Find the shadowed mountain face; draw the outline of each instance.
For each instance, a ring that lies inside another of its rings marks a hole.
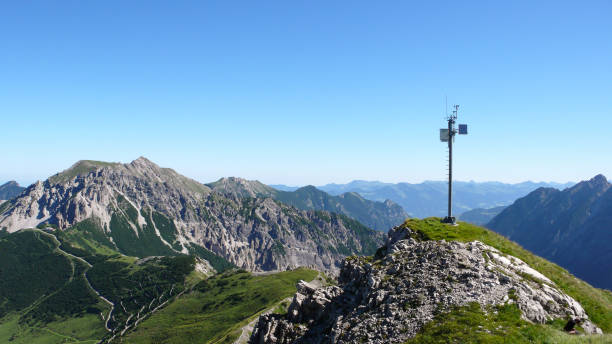
[[[139,257],[192,253],[202,256],[215,255],[222,257],[239,267],[256,271],[283,270],[300,266],[310,266],[329,271],[337,271],[341,258],[353,254],[372,254],[382,242],[383,234],[372,230],[348,217],[323,211],[303,211],[268,198],[245,198],[213,191],[207,186],[185,177],[170,169],[162,168],[143,157],[128,164],[82,161],[43,182],[34,183],[19,197],[0,205],[0,228],[10,232],[47,224],[63,229],[76,226],[86,221],[95,228],[89,232],[102,234],[95,237],[97,242],[125,254]]]
[[[0,185],[0,200],[6,200],[11,199],[19,195],[25,188],[20,186],[16,181],[10,181],[2,185]]]
[[[496,216],[504,210],[508,206],[501,206],[497,207],[487,209],[478,208],[467,211],[458,216],[459,220],[471,223],[478,225],[484,225],[490,221]]]
[[[410,216],[421,218],[432,216],[446,216],[447,193],[448,189],[446,182],[436,181],[427,181],[419,184],[401,183],[396,184],[365,181],[354,181],[347,184],[328,184],[317,188],[334,195],[347,192],[355,192],[367,199],[381,201],[389,199],[403,207]],[[563,189],[573,184],[539,183],[527,182],[516,184],[508,184],[497,182],[453,182],[454,193],[453,204],[453,210],[455,214],[460,214],[475,208],[491,208],[510,204],[519,198],[540,187],[551,187]]]
[[[549,188],[541,188],[518,200],[490,221],[486,226],[517,242],[526,248],[566,268],[577,276],[598,287],[612,289],[612,197],[612,188],[604,176],[598,175],[590,180],[581,182],[571,188],[561,191]]]
[[[322,210],[345,215],[352,218],[373,229],[387,231],[391,228],[404,222],[409,215],[399,205],[389,200],[382,202],[372,201],[365,199],[358,194],[353,192],[344,193],[337,196],[333,196],[312,186],[301,187],[293,191],[286,191],[278,190],[257,181],[249,181],[239,178],[229,177],[231,178],[223,178],[216,182],[207,185],[215,191],[240,197],[269,197],[302,210]]]

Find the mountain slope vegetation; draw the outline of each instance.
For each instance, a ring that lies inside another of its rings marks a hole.
[[[86,343],[148,343],[160,341],[181,343],[190,342],[195,336],[206,343],[225,338],[236,338],[241,324],[263,310],[273,306],[294,292],[297,280],[312,280],[319,272],[303,269],[256,277],[247,272],[230,267],[223,273],[207,279],[214,272],[206,262],[193,255],[158,256],[141,259],[120,254],[108,246],[107,238],[98,232],[95,226],[80,225],[59,233],[36,229],[23,230],[13,233],[3,232],[0,247],[0,342],[25,344]],[[184,326],[177,329],[175,315],[179,312]]]
[[[301,280],[309,281],[317,277],[317,272],[303,268],[270,275],[254,276],[243,270],[235,270],[214,276],[195,285],[192,290],[163,309],[142,322],[136,330],[126,335],[120,342],[142,344],[161,342],[166,343],[190,343],[194,342],[209,343],[232,343],[241,334],[240,327],[258,313],[273,306],[294,293],[296,283]]]
[[[52,233],[37,229],[32,229],[4,235],[0,240],[0,290],[3,298],[0,319],[0,338],[18,343],[62,343],[66,341],[95,341],[113,338],[185,290],[195,280],[186,278],[196,273],[196,281],[203,278],[203,273],[194,271],[198,260],[194,256],[178,255],[174,257],[152,257],[140,260],[120,254],[102,245],[95,249],[81,247],[77,242],[73,243],[66,239],[74,234],[58,238]],[[214,272],[210,267],[207,273]]]

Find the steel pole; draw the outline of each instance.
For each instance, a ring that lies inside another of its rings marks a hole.
[[[453,129],[453,119],[451,118],[448,122],[449,138],[448,142],[449,152],[449,167],[448,196],[448,221],[452,222],[452,145],[454,136]]]

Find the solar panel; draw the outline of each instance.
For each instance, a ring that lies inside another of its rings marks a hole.
[[[467,124],[460,124],[458,125],[459,129],[459,134],[468,134],[468,129]]]
[[[444,142],[448,142],[449,138],[449,130],[447,129],[440,129],[440,141]]]

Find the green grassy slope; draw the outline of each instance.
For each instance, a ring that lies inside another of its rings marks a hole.
[[[43,294],[50,294],[62,288],[73,274],[73,268],[69,259],[55,250],[55,244],[49,239],[34,231],[22,231],[0,240],[0,317],[12,311],[19,311],[31,304]]]
[[[99,312],[108,311],[108,306],[99,299],[87,285],[83,273],[89,268],[83,262],[63,253],[58,249],[59,244],[51,235],[35,230],[26,230],[4,236],[0,240],[0,343],[35,343],[94,342],[106,334]]]
[[[134,322],[138,313],[150,311],[167,300],[177,295],[186,288],[185,279],[194,269],[194,258],[190,256],[179,256],[175,257],[164,257],[145,262],[129,263],[119,258],[108,259],[102,262],[96,263],[87,275],[93,287],[117,306],[113,313],[113,319],[108,325],[114,328],[125,326]]]
[[[122,338],[121,342],[126,343],[232,343],[240,334],[239,329],[259,312],[272,306],[285,298],[292,296],[295,292],[295,285],[300,279],[310,281],[318,275],[316,271],[305,269],[298,269],[279,273],[262,276],[254,276],[247,272],[234,270],[213,277],[203,281],[196,285],[191,293],[186,294],[141,323],[135,331]]]
[[[79,223],[68,229],[61,231],[56,231],[55,235],[62,244],[62,249],[75,255],[85,258],[87,260],[94,259],[95,255],[107,256],[120,255],[116,250],[116,246],[111,242],[95,219],[88,219]]]
[[[533,254],[515,243],[492,231],[464,222],[459,222],[458,226],[451,226],[441,223],[439,218],[428,218],[423,220],[411,219],[406,221],[403,225],[415,230],[419,238],[423,240],[455,240],[464,242],[477,240],[496,248],[502,252],[516,257],[522,260],[530,266],[548,277],[563,291],[581,303],[591,320],[599,326],[606,333],[612,332],[612,293],[607,290],[597,289],[578,279],[559,266]],[[558,333],[546,332],[550,335],[558,336]],[[543,328],[542,331],[553,331],[548,328]]]
[[[67,231],[57,233],[62,245],[62,249],[86,260],[94,266],[86,273],[91,286],[116,305],[113,311],[113,317],[109,324],[110,328],[121,328],[125,326],[131,326],[137,319],[138,314],[148,312],[179,294],[197,280],[188,282],[187,278],[193,273],[195,262],[194,256],[190,256],[178,254],[141,260],[120,254],[107,246],[111,244],[106,237],[101,236],[100,229],[95,222],[83,222]]]
[[[91,314],[87,314],[83,316],[63,319],[42,325],[26,325],[20,324],[18,314],[14,314],[0,319],[0,343],[21,344],[59,344],[70,343],[77,344],[96,344],[106,333],[103,327],[99,316]]]
[[[58,239],[52,234],[39,230],[24,230],[0,237],[0,343],[95,343],[112,335],[103,326],[112,306],[97,295],[96,291],[115,304],[112,320],[107,323],[110,327],[119,331],[125,327],[133,325],[139,314],[146,314],[200,281],[205,277],[194,272],[195,256],[178,255],[141,260],[121,254],[109,247],[110,243],[102,234],[95,221],[88,221],[63,232],[56,232]]]
[[[511,343],[515,344],[526,343],[544,343],[548,344],[573,343],[584,343],[603,344],[612,342],[612,334],[585,336],[577,336],[569,335],[562,330],[566,322],[558,320],[545,325],[532,324],[525,321],[520,318],[521,313],[516,304],[493,307],[488,307],[484,311],[478,303],[472,303],[463,307],[455,307],[451,312],[438,314],[433,321],[425,325],[419,334],[405,343],[409,344],[416,343],[422,344],[437,343]]]

